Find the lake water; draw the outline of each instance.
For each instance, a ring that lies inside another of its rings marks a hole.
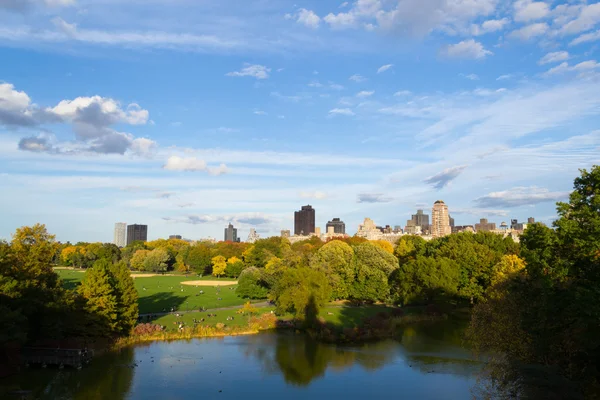
[[[233,337],[150,343],[131,347],[96,357],[90,365],[79,371],[70,369],[29,369],[23,374],[0,380],[0,399],[20,398],[10,392],[17,390],[31,390],[30,398],[43,399],[115,399],[235,399],[248,398],[309,399],[331,398],[357,399],[380,398],[427,399],[470,399],[481,364],[471,359],[470,352],[461,346],[464,325],[445,322],[405,328],[398,340],[389,340],[357,346],[337,346],[318,343],[301,334],[286,332]]]

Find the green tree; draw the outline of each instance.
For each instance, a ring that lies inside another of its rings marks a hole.
[[[435,300],[436,297],[441,297],[444,301],[449,296],[456,295],[459,279],[459,269],[455,262],[446,258],[441,258],[437,259],[419,256],[415,259],[402,264],[399,269],[395,271],[390,279],[392,294],[394,298],[403,304],[420,303],[429,303]]]
[[[403,235],[398,241],[394,253],[399,260],[400,264],[405,263],[416,258],[417,256],[421,256],[425,254],[426,244],[427,243],[421,236],[413,235]]]
[[[253,266],[261,268],[264,268],[269,260],[273,257],[283,258],[283,253],[285,249],[289,249],[291,246],[289,242],[286,238],[278,237],[271,237],[264,239],[259,239],[243,253],[243,257],[244,263],[248,266]]]
[[[306,267],[304,268],[291,268],[286,270],[276,284],[273,290],[273,296],[279,313],[284,313],[291,312],[296,318],[305,319],[311,312],[314,319],[318,314],[318,311],[329,299],[331,295],[331,289],[326,276],[322,271]]]
[[[354,257],[355,277],[350,294],[351,298],[362,301],[381,301],[386,300],[389,296],[389,290],[388,279],[392,272],[398,268],[398,261],[395,256],[377,246],[367,242],[359,245],[354,248],[355,258]]]
[[[169,259],[169,254],[165,249],[161,248],[156,248],[147,254],[144,260],[144,270],[148,271],[159,272],[165,272],[167,268]]]
[[[259,299],[263,299],[267,297],[268,293],[268,286],[263,278],[261,270],[255,267],[247,267],[240,275],[238,281],[238,285],[236,289],[236,294],[242,298]]]
[[[225,273],[226,277],[236,278],[240,275],[243,270],[244,270],[245,266],[242,260],[234,256],[228,259],[226,268]]]
[[[99,249],[98,248],[97,255],[98,259],[105,259],[112,263],[115,263],[121,260],[121,251],[119,247],[112,243],[103,243]]]
[[[353,263],[354,253],[353,249],[347,244],[338,240],[334,240],[328,242],[318,250],[312,259],[310,266],[315,269],[323,271],[327,277],[332,290],[332,299],[348,299],[355,272]]]
[[[144,271],[145,269],[145,261],[147,257],[150,252],[149,250],[141,249],[136,251],[130,259],[129,264],[130,262],[131,269],[135,270],[136,271]]]
[[[117,302],[117,314],[118,324],[117,329],[120,333],[125,335],[129,334],[137,322],[139,314],[138,295],[134,282],[129,269],[124,261],[113,264],[109,269],[114,279],[114,285]]]
[[[190,248],[187,257],[185,261],[187,265],[195,271],[200,274],[204,274],[211,273],[211,259],[212,259],[210,246],[205,243],[198,243]]]
[[[95,332],[99,335],[112,334],[118,330],[118,311],[119,307],[115,287],[115,282],[110,270],[110,264],[105,260],[100,260],[87,270],[78,291],[86,301],[85,309],[93,317],[90,322],[93,326],[87,327],[88,331]]]
[[[224,257],[219,255],[212,258],[212,274],[215,276],[219,277],[225,274],[225,271],[227,267],[227,261]]]

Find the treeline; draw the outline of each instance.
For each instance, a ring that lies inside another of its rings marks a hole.
[[[539,224],[530,225],[521,237],[521,256],[525,263],[495,281],[484,293],[484,299],[474,307],[469,334],[477,349],[485,353],[498,355],[491,364],[491,377],[495,387],[508,397],[519,398],[572,399],[600,398],[600,257],[600,167],[594,166],[591,171],[581,170],[581,176],[574,180],[574,191],[570,194],[569,203],[557,203],[558,218],[553,225],[553,229]]]
[[[123,262],[110,262],[105,259],[96,260],[93,265],[86,273],[81,285],[74,290],[65,290],[62,286],[57,274],[53,271],[54,261],[60,247],[53,236],[48,233],[44,225],[38,225],[17,229],[10,243],[0,241],[0,350],[9,346],[17,346],[27,343],[40,344],[74,338],[85,339],[123,335],[128,335],[138,319],[137,293],[127,265]]]

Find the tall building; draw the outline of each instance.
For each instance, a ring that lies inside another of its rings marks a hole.
[[[121,247],[125,247],[127,243],[127,225],[126,223],[118,222],[119,223],[115,223],[114,232],[114,238],[113,242],[116,246]]]
[[[233,227],[234,226],[230,223],[229,223],[227,228],[225,228],[224,233],[224,241],[238,242],[239,241],[237,235],[237,229]]]
[[[535,222],[535,218],[533,217],[529,217],[527,220],[527,224],[534,224]]]
[[[248,236],[247,241],[249,243],[255,243],[259,238],[260,240],[260,235],[256,232],[254,228],[251,228]]]
[[[315,232],[315,211],[311,205],[301,206],[301,210],[294,213],[294,235],[309,235]]]
[[[182,240],[182,236],[180,235],[171,235],[170,234],[169,239],[177,239]]]
[[[452,218],[449,214],[449,223],[451,227],[454,227],[455,226],[455,222],[454,218]]]
[[[345,234],[345,223],[338,218],[333,218],[331,221],[327,222],[326,226],[326,230],[329,234],[330,229],[328,228],[332,227],[333,229],[333,233],[340,234]]]
[[[430,233],[434,238],[438,237],[442,237],[451,234],[451,228],[449,220],[449,216],[448,207],[443,201],[439,200],[434,203],[432,210],[432,219],[430,227]]]
[[[487,231],[491,231],[496,230],[496,224],[494,223],[489,223],[487,219],[483,218],[479,220],[481,221],[480,222],[475,224],[475,230],[478,232],[483,231],[481,232]]]
[[[419,226],[421,227],[423,231],[427,230],[430,224],[429,223],[429,215],[425,214],[424,213],[422,209],[418,210],[417,209],[417,213],[411,216],[412,221],[414,221],[415,225],[415,226]]]
[[[146,225],[133,224],[127,226],[127,245],[128,245],[136,241],[147,241],[147,234],[148,226]]]

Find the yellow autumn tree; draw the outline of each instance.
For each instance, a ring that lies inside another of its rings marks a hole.
[[[525,262],[520,257],[510,254],[512,255],[504,255],[498,263],[494,266],[493,273],[491,280],[491,284],[495,285],[502,282],[506,280],[511,276],[520,271],[524,270],[525,266]]]
[[[225,257],[219,255],[217,256],[216,256],[211,259],[213,271],[212,272],[213,275],[219,277],[225,274],[225,271],[227,267],[227,261]]]
[[[384,250],[391,254],[394,254],[394,249],[393,245],[389,242],[384,240],[373,240],[375,241],[371,241],[371,243],[378,247],[379,247]]]
[[[133,270],[140,271],[144,271],[145,269],[144,263],[146,259],[147,255],[151,252],[148,250],[140,249],[135,252],[130,261],[130,266]]]

